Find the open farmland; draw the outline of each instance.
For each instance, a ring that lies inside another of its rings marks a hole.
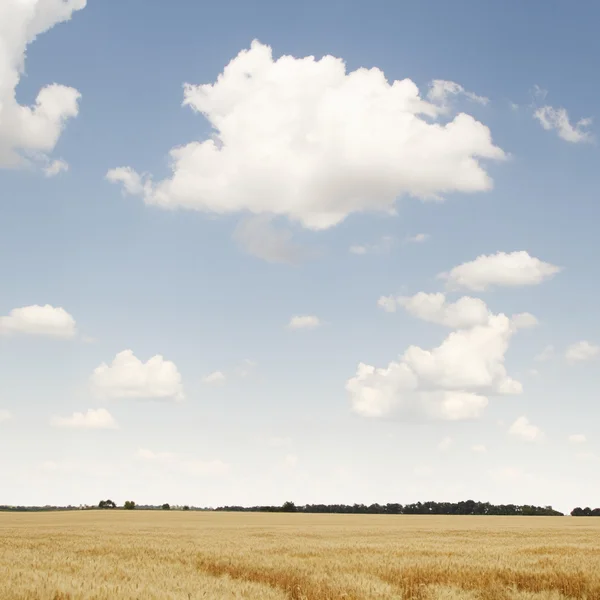
[[[196,599],[200,598],[273,600],[412,599],[504,599],[557,600],[564,598],[600,600],[600,519],[559,517],[380,516],[138,511],[84,511],[64,513],[0,514],[0,598],[57,600],[78,599]]]

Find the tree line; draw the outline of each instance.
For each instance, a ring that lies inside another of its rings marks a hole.
[[[549,506],[519,505],[512,504],[502,505],[495,505],[488,502],[479,502],[472,500],[467,500],[454,503],[448,502],[420,502],[404,505],[396,503],[390,503],[383,505],[377,503],[369,505],[361,504],[346,505],[342,504],[309,504],[297,507],[293,502],[287,502],[280,506],[255,506],[251,507],[233,506],[216,507],[216,511],[246,512],[286,512],[319,513],[366,514],[398,514],[413,515],[420,514],[443,515],[512,515],[535,516],[563,516],[565,515]]]
[[[403,505],[398,503],[376,504],[316,504],[296,505],[289,500],[282,505],[232,506],[222,506],[215,508],[202,508],[188,506],[174,506],[167,503],[160,505],[139,505],[131,500],[125,501],[121,508],[113,500],[101,500],[97,505],[73,506],[18,506],[0,505],[0,512],[37,512],[83,510],[135,510],[166,510],[240,512],[261,512],[366,514],[413,515],[472,515],[545,516],[565,516],[562,512],[557,511],[551,506],[544,506],[505,504],[495,505],[490,503],[471,500],[456,502],[420,502]],[[571,516],[587,516],[600,517],[600,508],[576,507],[570,512]]]
[[[582,507],[577,507],[570,512],[571,516],[587,516],[600,517],[600,508],[596,508],[592,509],[590,507],[580,508]]]

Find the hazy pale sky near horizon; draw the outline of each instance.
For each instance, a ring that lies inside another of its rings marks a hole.
[[[474,1],[253,3],[176,1],[3,0],[0,10],[0,473],[0,504],[91,504],[103,499],[194,505],[443,501],[467,499],[552,505],[562,510],[599,503],[600,427],[599,202],[596,58],[600,45],[595,29],[600,7],[589,0],[574,9],[561,1],[484,3]]]

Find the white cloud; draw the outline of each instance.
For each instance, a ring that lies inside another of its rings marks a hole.
[[[54,160],[42,169],[46,177],[53,177],[61,173],[61,172],[65,172],[69,170],[69,164],[63,160]]]
[[[515,327],[519,329],[526,329],[533,328],[539,325],[539,321],[535,316],[530,313],[524,312],[526,313],[519,313],[512,316],[512,321]]]
[[[372,244],[354,245],[349,248],[349,252],[356,255],[375,254],[385,254],[390,252],[394,243],[394,238],[390,236],[383,236],[380,240]]]
[[[305,315],[301,316],[293,316],[287,326],[288,328],[293,330],[304,329],[315,329],[321,325],[320,319],[316,316]]]
[[[221,371],[216,371],[209,374],[203,378],[203,382],[207,384],[221,384],[225,382],[226,378],[225,374]]]
[[[411,297],[402,296],[397,297],[389,296],[381,296],[377,304],[387,312],[396,312],[397,307],[402,307],[412,316],[425,321],[442,325],[455,329],[471,328],[477,325],[485,325],[493,315],[482,299],[465,296],[452,303],[447,301],[445,294],[441,293],[430,293],[420,292]],[[512,316],[511,322],[516,329],[525,329],[537,326],[539,322],[535,316],[529,313],[520,313]]]
[[[555,130],[560,138],[571,143],[590,142],[594,139],[588,128],[593,121],[589,118],[580,119],[575,125],[571,124],[567,110],[563,108],[556,108],[547,105],[542,107],[537,108],[534,113],[534,118],[537,119],[543,128],[548,131]]]
[[[452,446],[454,442],[452,438],[447,436],[442,439],[438,444],[438,449],[444,452],[449,450]]]
[[[117,423],[111,414],[105,409],[89,409],[86,413],[76,412],[70,417],[53,417],[51,420],[51,425],[60,428],[83,429],[118,429]]]
[[[472,446],[471,450],[476,453],[483,454],[487,452],[487,450],[486,446],[481,444],[477,444]]]
[[[10,411],[4,409],[0,409],[0,423],[5,422],[11,419],[12,417],[12,413],[11,415]]]
[[[16,89],[24,72],[27,46],[35,40],[37,36],[47,31],[57,24],[69,20],[74,12],[86,7],[86,0],[3,0],[0,6],[0,167],[17,167],[27,164],[30,159],[38,160],[43,164],[49,162],[46,154],[52,151],[56,145],[67,120],[77,116],[80,94],[76,89],[54,83],[41,88],[33,106],[21,106],[16,100]]]
[[[213,460],[207,461],[185,456],[170,452],[155,452],[146,448],[142,448],[137,451],[136,457],[150,465],[158,467],[167,471],[175,472],[191,476],[221,476],[227,474],[230,470],[230,465],[220,460]]]
[[[578,362],[584,362],[592,360],[600,356],[600,346],[599,346],[588,341],[584,340],[573,344],[568,347],[565,354],[565,358],[570,364],[574,364]]]
[[[396,312],[397,306],[397,299],[393,296],[381,296],[378,301],[378,306],[387,312],[391,313]]]
[[[427,98],[432,102],[438,105],[444,110],[449,110],[449,101],[450,97],[455,96],[462,95],[475,102],[482,105],[486,105],[490,102],[488,98],[465,90],[460,84],[451,81],[441,80],[435,80],[431,83]]]
[[[76,323],[73,317],[62,308],[49,305],[40,306],[35,305],[14,309],[6,316],[0,317],[0,334],[22,334],[46,336],[61,338],[73,338],[76,334]]]
[[[277,228],[273,226],[270,216],[261,215],[242,220],[235,229],[234,238],[242,249],[249,254],[268,262],[275,263],[296,264],[310,257],[310,253],[293,241],[293,235],[290,230],[282,227]]]
[[[421,233],[405,238],[405,243],[423,243],[429,240],[432,237],[428,234],[424,233]]]
[[[428,351],[415,346],[409,347],[400,358],[382,369],[360,362],[355,376],[347,381],[346,388],[350,395],[353,410],[361,415],[371,417],[382,417],[395,414],[408,417],[450,420],[474,419],[479,417],[489,402],[485,395],[518,394],[522,392],[521,384],[508,376],[504,364],[504,356],[510,340],[516,329],[509,318],[502,314],[491,316],[487,324],[453,332],[438,347]]]
[[[561,267],[546,263],[537,258],[531,256],[524,250],[510,253],[498,252],[493,255],[481,255],[474,260],[455,267],[448,273],[441,273],[438,277],[447,280],[448,287],[453,289],[466,288],[475,291],[484,291],[490,287],[495,286],[517,287],[518,286],[537,285],[550,278],[561,271]]]
[[[570,443],[577,444],[585,443],[587,440],[586,436],[583,434],[573,434],[567,437]]]
[[[151,193],[152,188],[151,184],[145,179],[145,176],[141,176],[131,168],[127,167],[122,167],[120,168],[113,169],[106,173],[106,179],[112,183],[121,183],[123,187],[123,192],[132,195],[139,195]]]
[[[127,192],[142,195],[146,203],[164,208],[180,207],[219,214],[247,212],[285,216],[309,229],[320,230],[335,226],[352,213],[368,210],[392,212],[398,197],[408,195],[431,200],[451,192],[477,192],[491,189],[492,182],[479,159],[504,160],[505,153],[493,144],[489,128],[463,112],[448,122],[439,120],[446,108],[420,98],[418,87],[409,79],[389,83],[380,69],[359,69],[347,74],[343,60],[328,55],[320,60],[285,56],[273,61],[271,48],[254,40],[250,49],[239,52],[213,84],[185,85],[183,104],[206,117],[215,132],[212,138],[175,147],[170,152],[172,176],[158,182],[125,166],[107,172],[108,180],[123,183]]]
[[[141,362],[130,349],[117,354],[109,367],[105,362],[94,370],[91,379],[91,385],[96,394],[101,397],[118,398],[171,399],[176,400],[184,398],[181,376],[175,364],[159,355],[152,357],[145,363]]]
[[[541,352],[534,357],[534,360],[538,362],[545,362],[553,358],[555,351],[553,345],[547,345]]]
[[[530,423],[528,418],[525,416],[521,416],[509,427],[509,434],[513,436],[518,437],[526,441],[538,441],[543,437],[543,433],[540,428]]]
[[[442,293],[430,293],[420,292],[411,297],[398,297],[395,301],[411,315],[422,320],[446,326],[455,329],[469,328],[478,325],[486,324],[492,316],[485,302],[481,299],[469,297],[463,297],[453,303],[446,302],[446,296]]]

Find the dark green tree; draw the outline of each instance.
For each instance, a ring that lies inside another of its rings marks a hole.
[[[133,501],[132,501],[129,500],[124,503],[124,507],[122,507],[126,510],[134,510],[136,507],[136,503]]]
[[[297,508],[294,503],[290,501],[286,501],[282,506],[282,512],[287,512],[289,513],[293,512],[297,512]]]
[[[161,506],[162,511],[163,510],[170,510],[170,504],[166,503]]]

